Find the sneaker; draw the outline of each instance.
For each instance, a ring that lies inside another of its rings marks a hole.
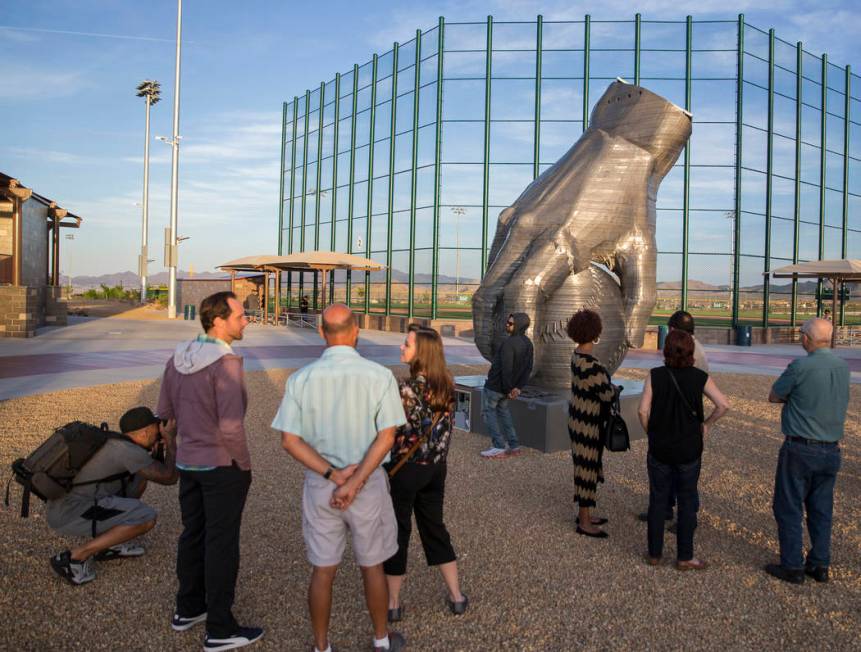
[[[508,453],[507,453],[506,449],[492,447],[486,450],[481,451],[480,455],[485,458],[502,458],[506,457]]]
[[[119,544],[106,549],[96,554],[95,559],[99,561],[106,561],[119,558],[132,557],[138,557],[145,554],[145,550],[141,545],[127,544]]]
[[[388,631],[389,647],[385,648],[381,647],[372,647],[373,652],[397,652],[404,649],[406,646],[405,638],[399,633],[394,631]]]
[[[207,612],[204,612],[196,616],[189,617],[181,616],[177,613],[174,613],[171,623],[171,626],[173,630],[178,632],[185,631],[197,624],[205,621],[207,616]]]
[[[50,562],[53,569],[58,575],[74,585],[80,585],[94,580],[96,576],[93,567],[92,559],[81,561],[75,561],[71,559],[71,553],[68,549],[51,558]]]
[[[518,446],[517,447],[509,448],[507,452],[507,456],[511,457],[516,456],[523,454],[523,450],[522,447]]]
[[[237,631],[231,636],[220,638],[216,638],[207,633],[204,640],[203,652],[214,652],[239,648],[249,645],[263,637],[264,629],[257,627],[239,627]]]

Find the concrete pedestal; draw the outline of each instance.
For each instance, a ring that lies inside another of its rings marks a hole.
[[[569,392],[527,386],[517,399],[508,402],[519,440],[522,445],[545,452],[553,452],[570,449],[570,440],[567,428]],[[455,380],[458,402],[456,420],[457,427],[487,436],[487,430],[481,415],[482,392],[485,376],[457,376]],[[645,433],[639,423],[637,412],[642,392],[643,382],[622,379],[615,384],[623,386],[620,401],[621,413],[627,425],[631,441],[646,437]]]

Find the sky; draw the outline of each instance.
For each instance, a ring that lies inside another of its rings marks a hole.
[[[830,62],[861,68],[861,45],[857,37],[861,5],[847,0],[776,0],[770,3],[722,0],[607,0],[599,6],[569,1],[494,0],[325,2],[185,0],[183,6],[178,234],[188,239],[180,245],[180,268],[203,271],[240,256],[277,251],[281,103],[390,48],[394,41],[409,41],[417,28],[430,29],[441,15],[452,21],[483,20],[491,13],[495,20],[580,19],[587,12],[595,19],[629,19],[638,11],[644,20],[679,19],[690,13],[696,19],[732,19],[743,12],[748,22],[764,29],[774,27],[778,36],[793,43],[799,40],[813,53],[828,52]],[[154,78],[162,83],[162,101],[152,109],[152,136],[171,136],[176,26],[176,0],[0,0],[0,58],[4,63],[4,78],[0,88],[0,170],[85,219],[61,264],[63,273],[95,275],[136,269],[140,249],[144,132],[144,101],[134,95],[138,82]],[[150,202],[150,273],[162,271],[163,230],[169,225],[170,147],[154,139],[151,143]]]

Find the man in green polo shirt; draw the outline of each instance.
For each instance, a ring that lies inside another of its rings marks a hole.
[[[770,402],[783,404],[781,415],[781,430],[786,439],[780,451],[775,480],[773,511],[777,523],[780,548],[780,564],[769,564],[764,568],[770,575],[791,583],[802,584],[806,573],[818,582],[827,582],[829,577],[830,551],[834,486],[841,462],[839,441],[843,436],[849,396],[849,371],[847,363],[832,352],[830,345],[833,325],[828,320],[817,318],[806,321],[801,328],[801,343],[808,355],[792,362],[774,384],[768,397]],[[802,519],[805,508],[811,545],[805,561],[802,551]]]
[[[395,377],[387,368],[361,357],[356,348],[359,330],[354,314],[344,304],[334,304],[323,310],[319,332],[327,347],[320,358],[292,374],[286,382],[284,397],[271,427],[282,432],[282,444],[289,454],[306,467],[302,506],[303,532],[309,561],[313,567],[309,591],[309,606],[316,652],[331,652],[328,635],[334,577],[344,552],[348,531],[351,535],[353,552],[362,573],[366,600],[374,629],[373,650],[395,652],[405,647],[404,637],[387,629],[388,592],[382,564],[397,551],[397,526],[386,475],[380,465],[388,459],[397,427],[407,422]]]

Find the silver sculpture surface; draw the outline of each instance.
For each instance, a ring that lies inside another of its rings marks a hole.
[[[593,109],[588,129],[563,157],[531,183],[513,204],[500,213],[485,275],[473,298],[474,339],[483,356],[490,360],[499,338],[504,336],[504,321],[511,312],[526,312],[533,322],[529,334],[535,346],[534,383],[549,388],[570,386],[570,357],[575,346],[564,331],[570,315],[585,306],[600,313],[604,329],[594,354],[612,373],[619,367],[629,347],[642,346],[645,329],[656,300],[656,195],[661,181],[676,162],[692,131],[691,114],[646,89],[620,80],[612,83]]]

